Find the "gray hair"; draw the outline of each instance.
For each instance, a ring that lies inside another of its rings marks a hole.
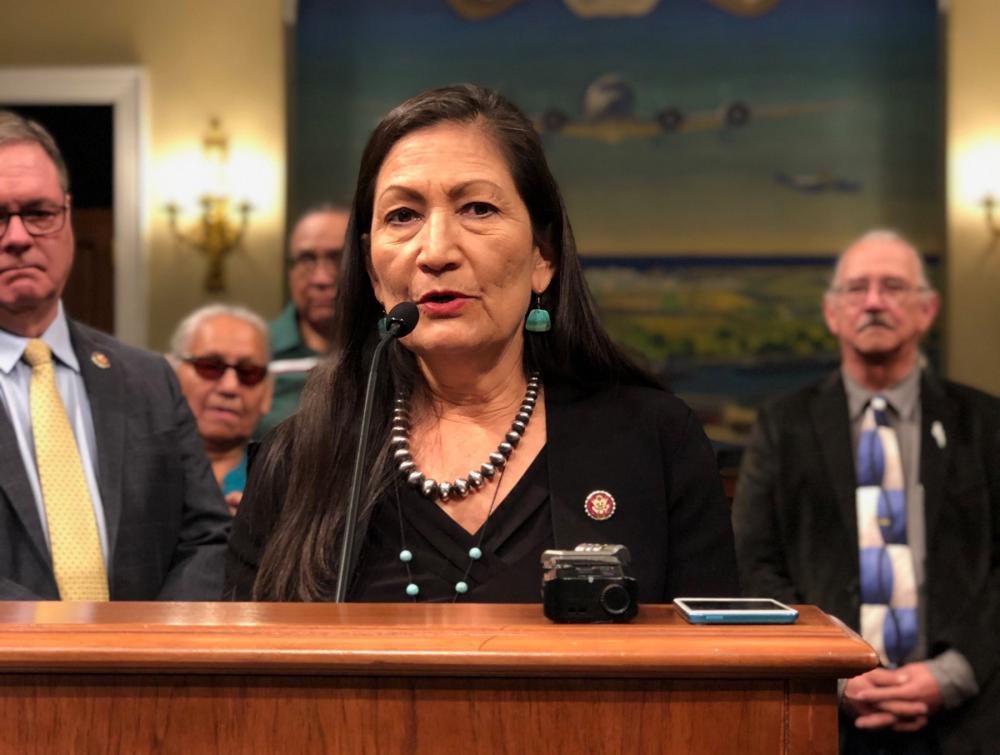
[[[225,316],[240,320],[253,327],[262,337],[265,347],[265,358],[269,363],[271,356],[270,340],[268,326],[260,316],[248,308],[238,305],[216,304],[210,304],[197,309],[185,317],[178,325],[171,338],[171,362],[176,364],[190,354],[188,350],[195,335],[202,325],[208,321],[216,318]]]
[[[837,256],[826,294],[830,295],[835,292],[845,254],[858,244],[876,241],[901,244],[912,252],[918,268],[918,283],[927,294],[934,291],[926,273],[926,266],[922,255],[913,243],[908,240],[905,236],[896,230],[884,228],[876,228],[865,233],[848,244]]]
[[[46,128],[37,122],[26,118],[13,111],[0,109],[0,147],[16,143],[27,143],[38,144],[53,162],[58,174],[61,188],[64,193],[69,193],[69,174],[61,152],[52,136]]]
[[[292,225],[288,236],[289,244],[291,238],[301,221],[310,216],[318,214],[341,214],[350,216],[351,208],[328,201],[322,201],[317,203],[310,205],[302,212],[297,217],[295,221]]]

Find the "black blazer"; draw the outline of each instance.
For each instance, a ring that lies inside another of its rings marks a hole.
[[[95,430],[98,481],[108,533],[110,599],[117,600],[215,600],[221,596],[224,553],[230,519],[196,430],[195,423],[172,369],[161,356],[127,346],[107,335],[70,321],[70,336],[85,383]],[[0,410],[0,599],[50,600],[59,598],[50,556],[11,422],[6,412]],[[96,352],[106,356],[108,368],[100,368],[92,357]]]
[[[784,601],[816,604],[857,630],[859,626],[859,565],[855,500],[855,472],[846,395],[839,371],[820,382],[771,403],[762,410],[741,467],[733,509],[738,559],[745,593]],[[938,715],[944,735],[961,723],[961,738],[975,738],[974,731],[990,719],[1000,720],[995,707],[988,717],[981,712],[998,704],[998,654],[1000,631],[1000,400],[951,382],[942,382],[925,372],[921,381],[920,479],[924,489],[927,552],[924,602],[929,655],[933,657],[952,647],[962,653],[972,666],[982,694],[955,710]],[[942,449],[930,432],[935,421],[941,423],[946,441]]]
[[[728,509],[711,448],[693,413],[683,402],[665,391],[638,387],[608,388],[595,392],[546,385],[547,457],[554,542],[557,548],[572,548],[582,542],[625,544],[630,550],[641,602],[662,603],[683,595],[721,596],[738,594],[733,539]],[[249,599],[260,556],[279,512],[280,496],[262,496],[249,489],[236,517],[227,561],[227,593],[238,599]],[[589,492],[605,489],[613,495],[618,506],[612,518],[599,522],[588,517],[583,504]],[[261,490],[284,491],[286,480],[257,480],[251,475],[251,484],[260,484]]]

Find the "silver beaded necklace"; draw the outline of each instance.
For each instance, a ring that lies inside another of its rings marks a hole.
[[[535,408],[541,377],[535,372],[529,379],[524,399],[505,438],[478,471],[472,470],[465,478],[439,483],[420,472],[412,458],[409,443],[410,416],[408,399],[403,393],[396,399],[393,416],[390,444],[394,450],[393,457],[398,463],[398,469],[408,485],[418,490],[426,498],[446,501],[454,495],[464,497],[482,487],[487,480],[498,479],[487,516],[481,528],[477,544],[468,550],[469,560],[462,577],[454,586],[453,602],[470,590],[468,578],[473,566],[483,555],[482,546],[490,518],[493,512],[507,460],[521,440]],[[407,580],[404,592],[414,601],[421,590],[414,580],[411,568],[414,553],[407,547],[401,504],[398,489],[394,485],[401,546],[399,558],[405,569]]]
[[[410,424],[409,401],[405,394],[400,394],[395,401],[391,431],[390,446],[393,450],[393,458],[398,464],[398,470],[408,485],[420,491],[423,497],[445,501],[454,496],[462,498],[479,489],[505,467],[508,459],[521,440],[536,405],[540,383],[540,375],[536,373],[529,378],[525,396],[512,424],[503,441],[498,444],[497,450],[489,455],[488,462],[482,464],[478,470],[471,470],[467,476],[448,482],[438,482],[432,478],[427,478],[417,467],[412,457],[409,435]]]

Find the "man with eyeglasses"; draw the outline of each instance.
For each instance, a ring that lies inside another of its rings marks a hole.
[[[274,382],[268,377],[269,346],[267,325],[259,316],[244,307],[217,304],[203,307],[188,315],[178,326],[171,340],[171,361],[175,367],[181,386],[197,422],[198,430],[214,474],[231,512],[235,514],[246,484],[247,466],[247,446],[262,415],[270,409]]]
[[[321,204],[305,212],[296,223],[289,238],[288,270],[288,284],[291,300],[282,313],[270,326],[273,357],[270,369],[274,377],[274,396],[272,407],[259,424],[256,434],[259,438],[296,410],[309,372],[321,357],[329,352],[332,346],[334,309],[341,256],[345,242],[349,210],[330,204]]]
[[[883,666],[842,683],[841,750],[853,753],[992,753],[1000,740],[1000,506],[1000,401],[980,391],[936,378],[924,364],[918,345],[939,312],[939,297],[929,284],[919,253],[894,231],[872,231],[851,244],[840,257],[823,303],[826,322],[840,344],[841,369],[819,382],[762,408],[741,468],[732,514],[744,593],[790,602],[816,604],[860,632],[879,654]]]
[[[0,449],[0,600],[211,600],[220,598],[229,517],[196,432],[194,422],[172,369],[162,357],[134,348],[67,318],[60,299],[72,266],[74,250],[68,173],[56,143],[44,128],[13,113],[0,110]]]

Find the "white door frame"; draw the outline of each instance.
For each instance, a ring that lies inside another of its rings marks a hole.
[[[145,346],[147,341],[147,285],[146,268],[147,230],[145,213],[147,112],[145,76],[140,66],[93,66],[89,67],[0,67],[0,102],[39,105],[111,105],[113,110],[113,151],[114,157],[113,200],[114,324],[116,337],[134,345]]]

